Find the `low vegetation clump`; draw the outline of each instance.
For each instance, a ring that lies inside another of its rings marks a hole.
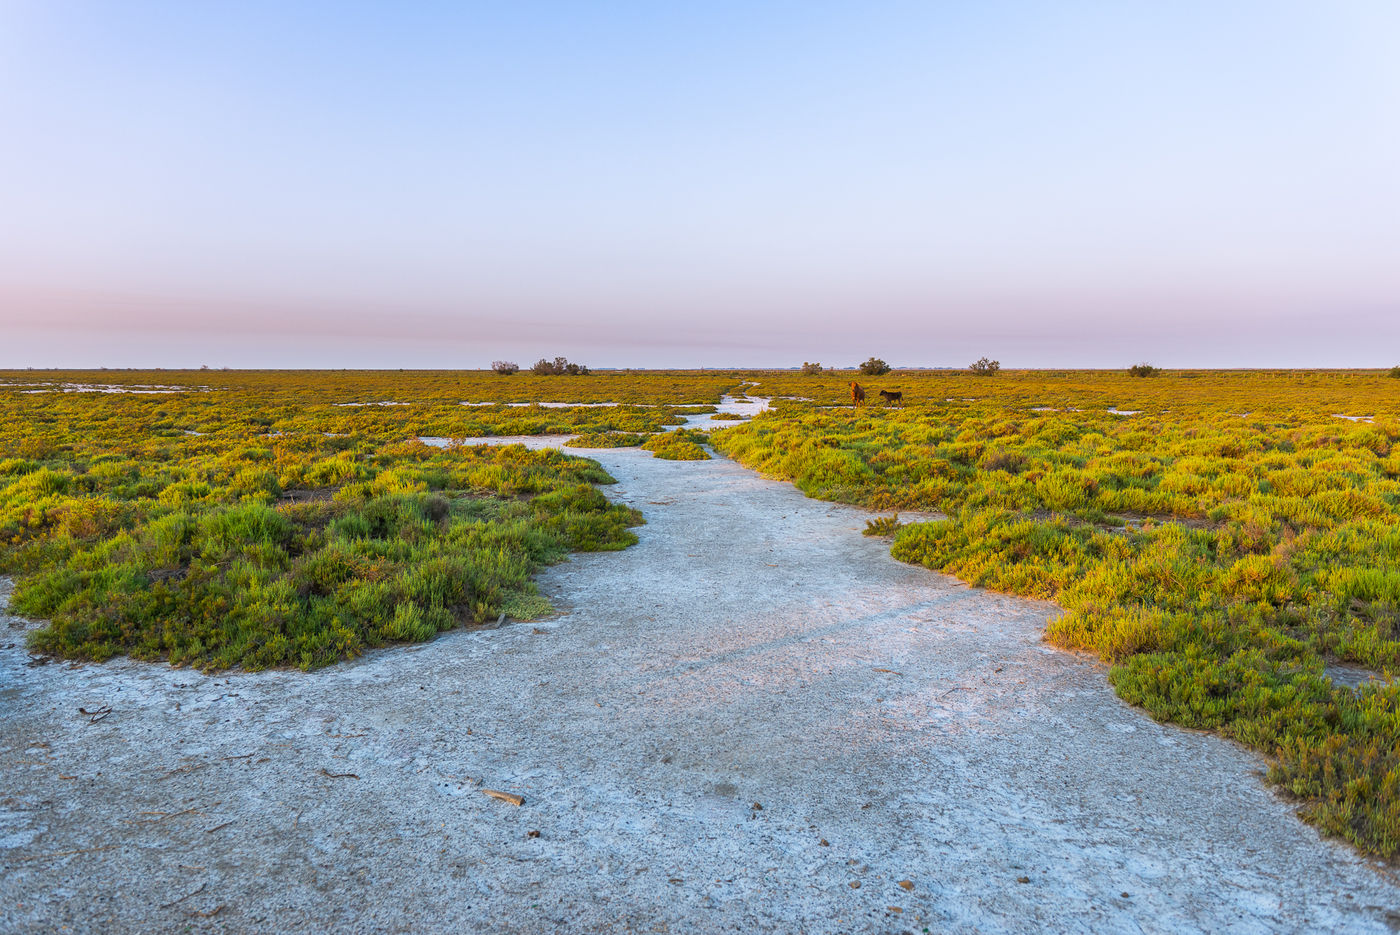
[[[867,521],[862,535],[869,536],[891,536],[900,528],[899,515],[896,513],[890,516],[880,517]]]
[[[710,456],[702,447],[708,440],[708,436],[703,433],[683,429],[654,435],[642,445],[643,449],[652,452],[655,458],[666,460],[709,460]]]
[[[623,447],[635,447],[642,444],[646,436],[639,434],[619,432],[602,432],[581,434],[564,443],[566,447],[585,449],[599,449]]]
[[[496,373],[502,375],[513,375],[519,372],[520,368],[518,364],[510,361],[504,361],[498,360],[492,362],[491,369]]]
[[[1395,366],[1388,371],[1387,376],[1391,378],[1400,379],[1400,366]]]
[[[818,362],[804,362],[799,371],[804,375],[820,375],[823,371],[823,366]]]
[[[1160,369],[1148,363],[1143,362],[1131,366],[1128,371],[1131,376],[1143,378],[1155,376],[1161,372]]]
[[[890,365],[883,360],[873,356],[858,366],[858,371],[861,375],[868,376],[883,376],[891,371]]]
[[[741,421],[751,418],[750,416],[737,413],[717,413],[711,416],[711,420],[718,421]]]
[[[1271,780],[1303,802],[1302,814],[1323,828],[1385,857],[1400,854],[1400,685],[1383,679],[1354,689],[1327,676],[1334,660],[1388,674],[1400,671],[1400,420],[1400,391],[1390,379],[1358,373],[1263,372],[1226,374],[1178,371],[1147,382],[1119,373],[1010,374],[990,383],[980,399],[965,399],[954,374],[920,376],[923,404],[898,410],[817,409],[840,398],[841,386],[765,380],[775,395],[800,387],[817,402],[791,405],[713,436],[716,449],[767,475],[788,478],[810,496],[885,509],[940,510],[948,519],[900,526],[892,546],[895,557],[954,574],[973,584],[1058,602],[1065,611],[1049,625],[1047,639],[1062,647],[1092,652],[1111,664],[1109,678],[1120,695],[1164,721],[1217,731],[1272,757]],[[1371,423],[1338,419],[1337,414],[1375,414]]]

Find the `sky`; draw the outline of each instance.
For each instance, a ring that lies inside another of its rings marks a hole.
[[[897,366],[962,366],[985,354],[1010,367],[1122,367],[1142,360],[1168,367],[1388,367],[1400,362],[1400,5],[1391,0],[947,2],[384,2],[255,0],[0,0],[0,366],[478,367],[561,355],[597,367],[850,365],[875,355]]]

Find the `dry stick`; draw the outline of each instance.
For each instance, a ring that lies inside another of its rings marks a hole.
[[[328,778],[350,778],[357,779],[361,778],[357,774],[349,773],[329,773],[324,767],[319,771],[322,775]]]
[[[189,763],[179,767],[173,768],[160,778],[162,780],[170,778],[176,775],[192,772],[203,768],[207,768],[208,764],[196,762],[194,763]]]
[[[234,820],[231,820],[224,823],[209,829],[206,829],[206,833],[212,833],[217,831],[234,823]]]
[[[207,887],[207,881],[195,890],[177,899],[165,904],[161,905],[159,909],[167,909],[204,891]]]
[[[112,708],[109,705],[95,710],[89,711],[82,707],[78,709],[80,714],[88,716],[90,724],[99,722],[109,716],[112,712]]]
[[[13,859],[21,861],[44,859],[62,857],[91,852],[103,851],[121,846],[117,844],[106,845],[65,851],[48,854],[21,856]]]
[[[199,812],[202,807],[192,807],[179,812],[162,814],[160,818],[135,821],[128,820],[127,823],[138,824],[152,824],[162,822],[170,818],[192,813]],[[213,807],[222,803],[217,802],[212,805],[203,807]],[[152,814],[160,814],[162,813],[149,813]]]
[[[523,797],[515,794],[489,789],[480,790],[486,795],[513,805],[520,806],[525,802]]]

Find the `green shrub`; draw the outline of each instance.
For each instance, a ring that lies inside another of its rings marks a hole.
[[[993,376],[999,371],[1001,366],[999,361],[990,359],[986,357],[982,357],[977,361],[970,365],[968,369],[972,374],[980,376]]]
[[[868,376],[879,376],[887,374],[891,371],[891,367],[883,360],[872,356],[871,358],[859,365],[858,370],[861,375]]]
[[[891,516],[868,520],[862,535],[869,536],[884,536],[893,535],[900,526],[898,513]]]
[[[666,460],[708,460],[711,456],[700,446],[708,441],[706,434],[682,429],[671,432],[654,435],[642,445],[643,449],[652,452],[655,458]]]
[[[641,445],[645,439],[644,435],[619,432],[582,433],[564,443],[568,447],[587,449],[598,449],[622,447],[633,447]]]

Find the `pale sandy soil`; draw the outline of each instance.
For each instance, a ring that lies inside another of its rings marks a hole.
[[[1259,759],[1215,737],[1160,726],[1114,698],[1097,663],[1051,650],[1040,639],[1049,606],[980,591],[890,559],[885,542],[860,536],[867,513],[813,501],[724,460],[666,463],[636,449],[590,452],[622,482],[608,492],[647,513],[639,545],[623,552],[583,555],[543,573],[542,586],[564,612],[546,622],[451,634],[320,671],[209,675],[124,660],[100,666],[29,665],[19,620],[0,620],[0,931],[9,932],[981,932],[1387,932],[1400,921],[1400,889],[1387,871],[1320,837],[1261,783]],[[524,796],[520,807],[484,795],[487,788]],[[79,713],[112,708],[100,721]]]

